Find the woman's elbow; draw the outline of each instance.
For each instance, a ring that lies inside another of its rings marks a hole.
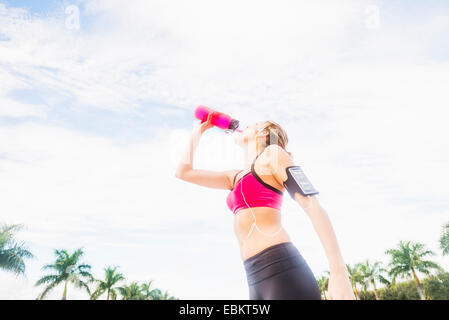
[[[175,173],[175,177],[182,180],[185,180],[185,178],[190,171],[192,170],[191,166],[181,164],[181,165],[178,166]]]
[[[175,177],[182,180],[183,178],[183,174],[181,172],[177,171],[175,173]]]
[[[182,180],[186,180],[186,175],[187,177],[188,170],[180,170],[178,169],[175,173],[175,177]]]

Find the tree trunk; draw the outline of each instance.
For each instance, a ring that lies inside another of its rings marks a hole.
[[[374,292],[376,299],[376,300],[380,300],[377,290],[375,283],[375,281],[373,281]]]
[[[424,295],[420,281],[416,274],[414,270],[412,268],[412,273],[417,286],[417,288],[419,295],[421,299],[422,300],[426,300]]]
[[[108,289],[107,294],[107,299],[108,301],[110,296],[110,292]]]
[[[64,287],[63,296],[62,295],[62,300],[67,300],[67,282],[66,280]]]
[[[359,297],[358,291],[356,285],[353,287],[354,293],[355,295],[357,300],[360,300],[360,295]]]

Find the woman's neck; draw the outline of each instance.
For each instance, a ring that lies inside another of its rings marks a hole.
[[[245,169],[249,169],[251,166],[256,157],[262,153],[265,148],[264,146],[253,144],[249,144],[245,150],[244,153],[244,157]]]

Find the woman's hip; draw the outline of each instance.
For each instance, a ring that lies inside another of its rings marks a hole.
[[[290,242],[286,242],[271,246],[244,261],[244,265],[250,292],[251,299],[320,299],[320,294],[316,280],[310,268],[296,247]]]

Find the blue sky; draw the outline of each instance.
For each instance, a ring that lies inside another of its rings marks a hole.
[[[368,258],[385,261],[384,251],[404,239],[423,242],[440,255],[437,242],[441,226],[448,220],[449,196],[446,186],[449,136],[446,126],[449,79],[449,5],[443,1],[345,1],[338,4],[327,1],[317,4],[281,1],[274,6],[268,1],[228,2],[214,5],[207,1],[136,1],[131,5],[118,0],[80,1],[0,1],[0,193],[0,222],[25,224],[28,228],[19,234],[39,258],[29,262],[26,280],[0,272],[0,297],[35,298],[40,290],[31,286],[41,274],[40,266],[53,260],[52,250],[59,246],[69,249],[86,248],[86,261],[92,264],[97,277],[107,265],[119,265],[129,281],[156,280],[156,285],[183,299],[247,299],[247,286],[232,229],[232,216],[225,204],[226,191],[203,188],[174,179],[174,171],[194,125],[193,110],[199,103],[217,108],[248,124],[270,118],[282,124],[289,136],[289,150],[320,191],[320,200],[332,219],[346,263],[356,263]],[[284,225],[317,277],[328,268],[326,256],[308,218],[290,198],[284,198]],[[232,136],[214,128],[203,137],[194,162],[198,168],[214,170],[241,169],[242,152],[234,145]],[[80,29],[69,29],[65,9],[73,4],[80,9]],[[448,258],[439,256],[434,258],[448,269]],[[68,297],[85,297],[82,293],[71,290]],[[50,298],[60,298],[58,288]]]
[[[47,14],[52,11],[60,5],[61,1],[41,0],[43,1],[23,0],[15,0],[13,1],[2,1],[2,2],[11,7],[18,7],[23,8],[30,12],[30,13]]]
[[[109,136],[118,139],[125,139],[135,140],[148,139],[152,134],[152,128],[156,125],[187,125],[181,119],[186,116],[185,110],[181,109],[177,106],[158,101],[145,100],[139,101],[139,110],[120,112],[112,111],[107,108],[93,108],[86,103],[81,106],[75,103],[73,95],[69,92],[59,92],[35,82],[30,88],[22,89],[23,88],[13,89],[7,93],[8,97],[20,102],[46,105],[48,109],[46,122],[64,126],[68,128],[77,129],[95,134]],[[83,1],[3,1],[6,6],[26,9],[29,14],[45,19],[47,16],[55,17],[61,26],[64,22],[64,8],[70,5],[77,5],[81,11],[84,7]],[[80,17],[83,27],[79,30],[79,34],[88,34],[90,26],[93,22],[90,16],[87,14]],[[57,77],[59,73],[59,69],[41,65],[35,67],[53,74]],[[173,114],[168,115],[153,112],[152,106],[167,110],[174,110]],[[20,119],[3,117],[0,121],[4,123],[17,123]],[[31,80],[27,75],[19,73],[15,76]],[[136,70],[137,75],[140,70]]]

